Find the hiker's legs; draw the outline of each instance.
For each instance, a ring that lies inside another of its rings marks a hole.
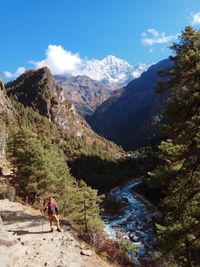
[[[56,219],[57,229],[60,229],[60,224],[59,220],[58,215],[54,215],[55,221]]]
[[[53,216],[49,216],[50,227],[52,231],[53,229]]]

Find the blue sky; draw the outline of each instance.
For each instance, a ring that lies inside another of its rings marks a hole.
[[[32,68],[38,65],[35,63],[31,64],[30,61],[36,62],[40,62],[46,58],[45,51],[51,56],[52,50],[58,47],[65,52],[74,65],[77,60],[86,58],[90,59],[94,58],[101,59],[110,54],[123,59],[134,65],[147,62],[156,62],[167,57],[170,53],[168,47],[170,43],[176,39],[177,34],[181,32],[186,25],[192,25],[198,30],[200,26],[200,0],[167,0],[163,1],[157,0],[0,0],[0,8],[1,12],[0,21],[0,33],[1,37],[0,46],[0,71],[5,80],[4,72],[9,71],[13,76],[18,74],[12,74],[21,66],[21,73],[24,68]]]

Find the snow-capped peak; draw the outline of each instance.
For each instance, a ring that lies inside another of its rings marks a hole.
[[[151,64],[142,64],[138,66],[134,66],[130,64],[126,61],[118,58],[113,55],[109,55],[102,59],[89,59],[81,58],[79,54],[66,50],[60,45],[49,45],[46,51],[46,54],[44,59],[40,61],[30,61],[31,65],[32,63],[36,69],[43,67],[48,67],[53,75],[57,75],[65,77],[74,76],[81,76],[85,75],[94,80],[101,81],[107,84],[112,84],[112,87],[116,88],[117,87],[123,86],[135,78],[139,77],[141,73],[147,69]],[[6,71],[4,75],[8,78],[14,78],[26,70],[23,66],[22,68],[23,70],[19,73],[19,68],[13,73]]]
[[[130,64],[124,60],[118,58],[112,55],[110,55],[106,56],[103,60],[102,58],[101,62],[106,65],[118,66],[122,65],[120,66],[129,66],[130,68]]]
[[[147,68],[151,65],[149,64],[141,64],[135,67],[131,65],[126,61],[118,58],[112,55],[107,56],[101,60],[94,59],[92,60],[86,60],[82,66],[81,73],[78,74],[81,75],[85,75],[95,80],[102,81],[105,83],[112,84],[114,88],[120,86],[122,86],[126,84],[130,81],[134,79],[139,77],[143,71],[147,70]]]

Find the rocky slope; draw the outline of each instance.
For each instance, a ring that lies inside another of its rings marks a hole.
[[[32,209],[16,202],[11,202],[5,199],[6,200],[0,200],[1,219],[0,236],[0,259],[1,267],[37,267],[47,266],[52,267],[58,266],[61,267],[106,267],[113,266],[100,259],[91,249],[87,244],[77,238],[74,232],[73,233],[66,221],[63,221],[62,226],[62,233],[55,232],[51,233],[49,231],[49,224],[47,218],[43,217],[40,212]]]
[[[63,88],[58,85],[53,78],[48,68],[45,67],[37,70],[32,70],[25,73],[18,77],[16,80],[6,84],[6,91],[8,95],[14,97],[17,101],[21,103],[25,106],[30,107],[41,115],[46,117],[52,122],[56,124],[59,129],[79,138],[85,139],[87,144],[92,145],[98,143],[102,150],[109,151],[109,145],[107,141],[101,138],[95,133],[81,116],[77,112],[73,104],[69,101],[66,93]],[[113,156],[117,158],[120,157],[122,152],[116,147],[110,150]]]
[[[55,78],[64,90],[66,92],[67,96],[71,102],[72,102],[79,113],[83,116],[88,115],[94,112],[97,106],[99,105],[107,99],[113,94],[113,92],[110,85],[106,85],[103,83],[99,81],[92,80],[92,79],[86,76],[60,76],[56,75],[58,76],[54,76]]]
[[[1,78],[0,76],[0,121],[2,126],[3,122],[6,123],[6,120],[14,121],[14,114],[16,114],[16,112],[12,105],[10,100],[6,94],[3,82]]]
[[[154,144],[158,138],[158,124],[162,119],[161,112],[166,103],[166,97],[160,97],[154,93],[154,88],[159,80],[161,79],[157,72],[161,69],[166,68],[170,65],[170,60],[164,60],[152,66],[138,78],[129,83],[126,87],[118,91],[109,99],[96,109],[95,113],[88,117],[87,120],[93,129],[99,134],[110,140],[111,140],[122,146],[126,149],[134,149],[141,146]]]

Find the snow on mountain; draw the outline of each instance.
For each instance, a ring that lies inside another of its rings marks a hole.
[[[69,99],[74,105],[80,114],[84,116],[88,115],[94,112],[97,106],[98,106],[107,99],[112,96],[115,90],[123,87],[136,78],[138,78],[151,64],[141,64],[135,67],[131,65],[127,62],[114,56],[110,55],[101,60],[94,59],[92,60],[83,60],[80,66],[72,71],[68,71],[63,75],[54,75],[54,77],[60,84],[67,94]]]
[[[140,76],[142,72],[146,71],[151,64],[139,64],[138,66],[134,66],[130,64],[126,61],[118,58],[112,55],[109,55],[102,59],[92,59],[82,58],[78,53],[74,53],[70,51],[66,50],[60,45],[49,45],[45,53],[45,57],[43,59],[38,61],[30,60],[29,63],[33,65],[35,70],[44,67],[48,67],[53,75],[57,75],[62,76],[66,78],[71,76],[75,77],[78,76],[87,76],[93,80],[102,82],[105,84],[110,86],[115,89],[126,85],[130,81]],[[27,70],[25,67],[20,67],[12,73],[8,71],[4,72],[5,77],[9,79],[15,78]]]
[[[95,59],[80,59],[80,62],[74,68],[70,69],[64,69],[64,73],[59,73],[59,71],[55,72],[55,69],[50,65],[48,59],[44,63],[42,62],[38,65],[39,67],[47,65],[49,67],[53,74],[59,75],[61,80],[61,77],[67,78],[79,76],[86,76],[95,81],[98,81],[104,84],[109,86],[112,90],[124,86],[129,82],[136,78],[140,77],[141,74],[149,68],[151,64],[140,64],[136,66],[131,65],[126,61],[118,58],[112,55],[109,55],[101,60]]]
[[[141,74],[148,69],[151,64],[139,64],[138,66],[134,66],[130,64],[124,60],[118,58],[112,55],[110,55],[101,60],[93,59],[95,60],[86,60],[82,66],[79,75],[85,75],[89,77],[94,80],[101,81],[106,84],[111,84],[114,89],[117,87],[126,85],[128,82],[136,78],[140,77]]]

